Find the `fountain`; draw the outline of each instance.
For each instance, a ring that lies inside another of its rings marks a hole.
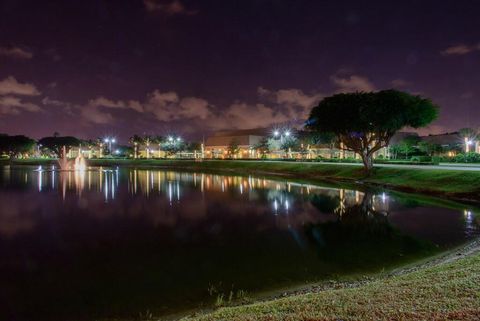
[[[63,146],[61,156],[58,161],[59,166],[60,170],[65,171],[73,170],[78,171],[85,171],[87,168],[85,159],[82,154],[80,148],[77,157],[72,161],[73,160],[68,160],[66,154],[66,148],[67,147]]]

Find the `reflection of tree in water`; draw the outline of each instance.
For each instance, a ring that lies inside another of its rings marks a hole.
[[[407,261],[431,253],[435,249],[434,245],[405,234],[391,225],[388,220],[388,212],[376,210],[374,204],[374,195],[366,191],[361,202],[343,207],[339,214],[338,205],[342,202],[341,198],[337,198],[313,197],[312,204],[324,213],[337,213],[337,219],[323,223],[306,225],[306,234],[308,239],[315,247],[320,258],[328,264],[337,265],[340,270],[344,268],[350,270],[354,267],[355,269],[380,268],[402,261]]]

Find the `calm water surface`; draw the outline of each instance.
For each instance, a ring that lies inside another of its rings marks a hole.
[[[375,272],[428,256],[461,244],[478,235],[476,215],[469,207],[445,208],[412,196],[401,196],[387,192],[324,187],[259,177],[247,177],[154,170],[92,168],[85,172],[59,172],[44,168],[40,171],[32,167],[7,167],[0,167],[0,320],[77,320],[101,317],[134,317],[151,313],[161,315],[196,307],[209,306],[221,295],[226,299],[324,279],[337,278],[358,273]]]

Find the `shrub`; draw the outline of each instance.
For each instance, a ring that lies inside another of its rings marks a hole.
[[[428,156],[413,156],[411,159],[412,162],[430,162],[432,161],[432,157]]]
[[[464,153],[458,154],[453,158],[453,162],[460,163],[480,163],[480,154],[478,153],[470,152],[468,153]]]

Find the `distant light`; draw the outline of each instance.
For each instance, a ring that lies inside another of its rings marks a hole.
[[[120,150],[117,149],[115,152],[116,154],[120,154]]]
[[[173,137],[169,136],[168,139],[168,141],[172,142],[173,141]]]
[[[474,141],[471,140],[467,141],[468,146],[469,145],[472,145],[474,143],[472,142]]]
[[[274,131],[274,136],[278,136],[279,134],[279,132],[278,131]]]
[[[181,140],[180,136],[179,138],[178,136],[177,141],[180,142]]]
[[[110,140],[112,141],[110,142],[115,143],[116,141],[116,139],[114,138]]]
[[[110,140],[107,138],[105,138],[104,141],[105,143],[109,143]]]
[[[285,136],[288,136],[286,137],[290,136],[291,132],[290,134],[290,131],[286,131],[285,134]]]

